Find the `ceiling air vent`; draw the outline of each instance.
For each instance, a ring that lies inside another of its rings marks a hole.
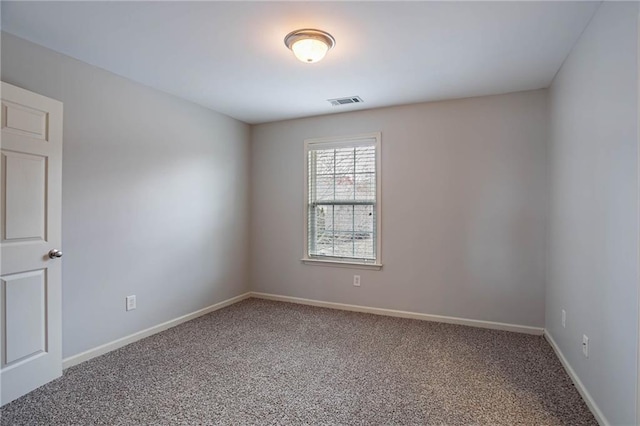
[[[364,101],[358,96],[354,96],[350,97],[333,99],[329,99],[328,102],[333,106],[337,106],[349,104],[361,103]]]

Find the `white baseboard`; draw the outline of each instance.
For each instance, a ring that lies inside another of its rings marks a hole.
[[[545,330],[543,335],[552,348],[561,362],[564,368],[572,380],[576,388],[580,394],[597,421],[602,426],[609,426],[610,424],[589,393],[567,360],[548,330]]]
[[[248,292],[223,301],[202,309],[179,317],[146,329],[77,354],[63,359],[63,369],[76,365],[93,358],[104,354],[160,332],[209,313],[223,308],[251,297],[251,293]]]
[[[504,323],[469,319],[411,312],[346,304],[322,301],[256,292],[251,292],[251,297],[269,300],[287,302],[328,308],[387,316],[397,317],[421,320],[469,326],[475,327],[507,331],[536,335],[542,335],[545,330],[541,327],[536,327]]]

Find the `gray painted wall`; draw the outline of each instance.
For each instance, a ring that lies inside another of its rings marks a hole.
[[[228,117],[138,84],[7,34],[2,33],[2,80],[64,102],[63,201],[63,353],[66,357],[235,296],[248,290],[247,262],[248,240],[249,126]],[[125,295],[137,294],[138,310],[125,312]]]
[[[264,124],[253,127],[251,157],[251,287],[255,291],[336,302],[533,326],[544,326],[545,249],[545,225],[547,206],[546,156],[547,134],[547,92],[541,90],[495,96],[388,108]],[[303,252],[303,143],[306,138],[350,135],[373,131],[382,131],[382,271],[376,271],[305,265],[300,262]],[[362,287],[352,287],[353,274],[362,275]]]
[[[636,351],[638,340],[638,181],[638,3],[604,2],[554,80],[550,89],[550,155],[549,167],[551,187],[550,207],[549,270],[546,298],[546,327],[608,420],[613,424],[635,424],[637,369]],[[582,334],[590,337],[590,352],[588,360],[581,353]],[[567,313],[566,329],[561,327],[561,311],[564,307]]]

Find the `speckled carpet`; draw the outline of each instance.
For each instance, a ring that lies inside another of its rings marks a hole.
[[[348,312],[277,302],[249,299],[148,338],[66,370],[63,377],[7,405],[0,410],[2,425],[42,425],[215,424],[238,425],[250,424],[449,425],[597,425],[595,421],[546,341],[541,337],[506,332]]]

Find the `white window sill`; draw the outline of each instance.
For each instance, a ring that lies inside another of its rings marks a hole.
[[[377,270],[381,270],[383,265],[381,264],[367,263],[363,263],[344,261],[328,260],[314,259],[304,258],[300,260],[305,264],[311,265],[326,266],[338,267],[358,269]]]

